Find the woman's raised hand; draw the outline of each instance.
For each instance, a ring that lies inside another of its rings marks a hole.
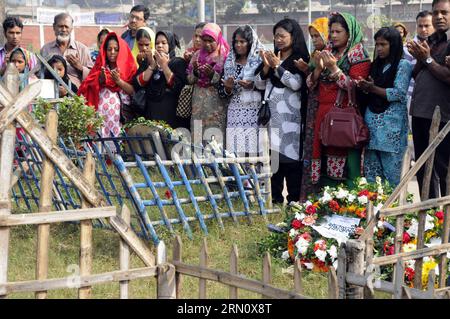
[[[307,73],[309,68],[308,64],[301,58],[297,60],[294,60],[294,63],[298,70],[299,70],[304,73]]]
[[[162,68],[167,67],[169,62],[169,58],[168,54],[156,51],[155,54],[156,63]]]
[[[232,91],[234,84],[234,77],[230,77],[225,80],[223,79],[221,80],[224,86],[227,93],[230,94]]]
[[[323,66],[329,70],[333,73],[336,71],[337,67],[337,60],[330,51],[323,51],[320,53],[320,57],[323,61]]]

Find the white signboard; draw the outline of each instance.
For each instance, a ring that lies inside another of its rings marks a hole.
[[[92,11],[88,12],[73,11],[69,12],[66,12],[70,14],[74,21],[74,25],[78,25],[95,24],[95,12]],[[36,13],[38,23],[49,24],[53,24],[55,16],[63,12],[62,10],[43,8],[37,8]]]
[[[354,233],[356,228],[360,222],[359,218],[346,217],[338,215],[333,215],[329,216],[325,216],[323,221],[320,225],[311,227],[318,232],[324,237],[329,238],[333,238],[337,240],[339,244],[343,241],[345,243],[350,236]]]

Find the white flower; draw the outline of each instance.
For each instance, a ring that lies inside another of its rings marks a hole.
[[[384,229],[383,221],[378,221],[377,223],[377,227],[380,229]]]
[[[305,208],[313,204],[312,202],[308,200],[308,201],[305,202],[304,206]]]
[[[348,202],[351,203],[355,201],[356,197],[356,196],[350,193],[347,198]]]
[[[321,199],[320,198],[320,202],[325,203],[325,204],[331,201],[332,199],[331,195],[326,191],[324,191],[324,193]]]
[[[415,264],[415,260],[408,260],[410,261],[406,261],[405,266],[406,264],[406,267],[412,268],[414,269]]]
[[[327,251],[330,256],[333,260],[337,258],[337,249],[335,245],[332,245]]]
[[[320,261],[325,262],[326,257],[327,253],[326,251],[319,249],[315,251],[315,255],[317,256]]]
[[[290,256],[288,251],[284,251],[282,254],[281,258],[285,260],[289,259],[290,257]]]
[[[367,184],[367,181],[365,177],[361,177],[359,181],[359,186],[362,186]]]
[[[382,181],[380,176],[377,176],[376,179],[376,184],[380,186],[381,186],[381,183]]]
[[[341,199],[343,199],[347,197],[349,193],[348,191],[343,189],[340,187],[338,190],[337,194],[336,192],[336,198]]]
[[[281,222],[275,225],[278,227],[282,227],[280,228],[287,227],[287,223],[283,222]]]
[[[290,238],[294,238],[299,234],[298,230],[292,228],[291,230],[290,228],[289,234]]]
[[[295,216],[296,219],[300,221],[302,221],[305,217],[306,215],[303,213],[296,213]]]
[[[379,195],[383,195],[384,193],[383,187],[382,186],[378,186],[377,191]]]
[[[304,255],[308,249],[309,246],[309,242],[303,238],[300,237],[298,241],[295,244],[295,245],[297,248],[299,254]]]
[[[363,196],[359,196],[358,198],[358,202],[363,205],[368,203],[368,197],[364,195]]]
[[[308,270],[312,270],[314,268],[314,264],[312,263],[304,263],[304,265]]]
[[[401,247],[403,247],[403,252],[409,252],[417,250],[417,248],[416,244],[410,243],[406,244],[405,244]]]
[[[425,231],[429,230],[434,228],[434,218],[432,216],[428,215],[426,217],[425,227]]]

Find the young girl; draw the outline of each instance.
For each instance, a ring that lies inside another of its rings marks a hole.
[[[403,156],[407,146],[408,123],[407,116],[407,93],[412,71],[411,65],[403,57],[402,39],[400,33],[394,28],[383,27],[374,36],[376,43],[375,47],[376,57],[371,67],[370,78],[366,80],[361,79],[357,85],[368,95],[368,108],[365,115],[365,120],[370,130],[370,141],[367,147],[364,160],[364,172],[368,181],[373,182],[378,176],[395,186],[399,183]]]
[[[56,72],[63,81],[71,88],[72,92],[77,93],[78,89],[76,85],[71,82],[67,74],[67,62],[62,56],[58,55],[53,55],[48,59],[48,63]],[[59,92],[59,97],[64,97],[68,95],[67,90],[60,84],[58,84]],[[44,79],[55,79],[53,75],[46,69],[44,73]]]
[[[119,37],[114,32],[110,32],[107,36],[101,48],[95,64],[87,78],[82,83],[78,91],[78,95],[84,95],[88,104],[94,107],[100,114],[104,116],[104,124],[101,130],[101,137],[119,136],[121,126],[120,119],[121,109],[123,104],[129,104],[130,100],[130,95],[134,94],[134,90],[131,84],[132,79],[136,71],[136,64],[128,45]]]

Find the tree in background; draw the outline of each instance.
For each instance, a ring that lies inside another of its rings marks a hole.
[[[355,19],[357,16],[357,9],[359,5],[363,5],[367,3],[369,1],[365,0],[341,0],[342,3],[348,5],[352,5],[354,8],[354,13]]]
[[[270,14],[281,11],[296,11],[301,10],[307,7],[307,0],[296,0],[292,1],[288,0],[255,0],[252,2],[256,4],[259,12],[262,13]]]

